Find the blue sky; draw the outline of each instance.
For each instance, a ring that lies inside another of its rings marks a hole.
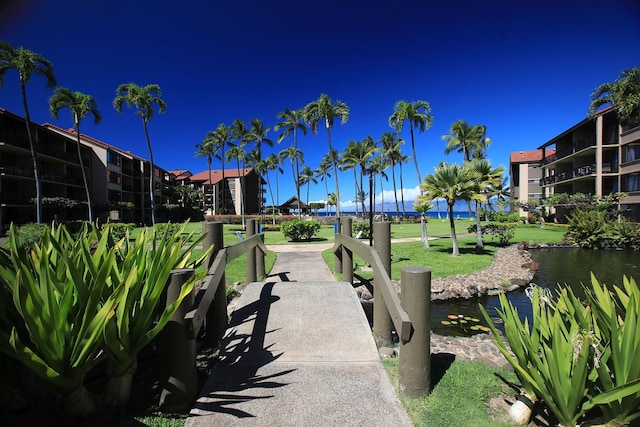
[[[229,124],[235,119],[261,118],[266,125],[273,127],[278,112],[302,107],[323,93],[350,106],[350,118],[344,126],[337,122],[331,131],[334,147],[342,151],[350,140],[361,140],[370,135],[376,140],[389,129],[388,120],[398,99],[429,101],[434,124],[427,132],[415,134],[421,174],[431,173],[439,161],[462,162],[459,154],[444,155],[444,136],[455,119],[486,125],[492,142],[487,154],[494,165],[508,166],[510,151],[534,149],[586,117],[591,91],[601,83],[614,80],[622,70],[640,65],[640,4],[635,0],[535,0],[464,0],[441,2],[414,0],[326,0],[322,2],[291,0],[182,1],[112,0],[107,2],[24,0],[3,0],[0,4],[0,38],[15,46],[22,46],[42,54],[54,64],[58,84],[93,95],[104,119],[97,127],[89,119],[82,124],[82,132],[148,159],[141,121],[130,109],[117,114],[111,105],[119,83],[159,84],[168,107],[165,114],[155,114],[149,127],[155,162],[166,169],[206,170],[206,160],[194,157],[195,145],[221,122]],[[52,92],[44,88],[44,81],[35,75],[27,89],[32,120],[39,123],[49,122],[65,128],[72,125],[70,113],[62,110],[59,121],[49,117],[47,101]],[[316,136],[310,133],[298,141],[307,165],[315,169],[327,150],[326,132],[321,128]],[[0,90],[0,107],[23,116],[17,74],[9,71]],[[339,174],[343,210],[349,210],[349,200],[355,196],[352,171]],[[279,176],[281,203],[295,193],[289,165],[284,165],[285,174]],[[405,197],[410,199],[418,184],[412,162],[404,166]],[[311,187],[310,201],[325,199],[324,182]],[[292,143],[287,139],[272,149],[262,146],[265,154],[282,150]],[[391,202],[392,180],[384,184],[386,202]],[[404,153],[411,154],[409,133],[406,125]],[[333,176],[328,183],[331,192],[334,186]]]

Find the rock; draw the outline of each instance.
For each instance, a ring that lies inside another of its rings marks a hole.
[[[379,354],[381,358],[390,358],[395,357],[395,352],[393,348],[385,347],[380,347],[379,350]]]

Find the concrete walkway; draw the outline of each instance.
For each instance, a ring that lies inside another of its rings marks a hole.
[[[336,281],[322,260],[320,253],[327,245],[294,246],[294,251],[280,251],[269,282],[249,284],[243,291],[224,339],[220,359],[186,422],[187,427],[210,426],[362,426],[380,425],[410,426],[411,422],[398,399],[380,361],[370,329],[356,294],[349,283]]]

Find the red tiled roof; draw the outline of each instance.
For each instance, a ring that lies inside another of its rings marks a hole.
[[[128,151],[123,150],[120,148],[116,147],[104,142],[97,139],[81,133],[80,138],[85,141],[96,145],[97,146],[114,151],[118,153],[123,154],[142,161],[147,161],[147,160]],[[45,123],[41,126],[50,129],[59,133],[66,134],[66,135],[76,137],[76,133],[74,128],[70,128],[66,130],[55,125],[49,123]]]
[[[538,149],[539,150],[535,150],[512,152],[510,154],[510,163],[530,163],[540,161],[542,160],[542,150]],[[556,150],[554,149],[546,149],[545,152],[547,157],[548,157],[554,154]]]
[[[224,170],[224,178],[234,178],[246,176],[248,174],[252,171],[252,168],[248,168],[240,169],[240,174],[238,174],[237,168],[230,168]],[[200,181],[204,184],[209,184],[209,172],[210,171],[206,170],[201,172],[196,173],[191,176],[191,181]],[[211,169],[211,183],[215,184],[219,182],[223,179],[222,170],[215,170]]]

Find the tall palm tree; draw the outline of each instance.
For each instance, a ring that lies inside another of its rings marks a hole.
[[[276,185],[276,197],[274,211],[280,205],[279,200],[279,192],[278,177],[278,173],[282,174],[284,171],[280,166],[281,162],[277,156],[272,153],[265,160],[267,168],[267,176],[269,171],[275,171]],[[274,201],[272,195],[272,203]]]
[[[382,155],[391,166],[391,170],[394,192],[394,196],[396,209],[396,213],[400,212],[398,203],[396,179],[395,174],[395,167],[402,156],[401,145],[404,144],[404,140],[400,138],[394,133],[388,131],[383,134],[380,139]]]
[[[480,159],[486,157],[486,150],[491,141],[489,138],[486,138],[486,126],[482,125],[469,125],[465,120],[457,120],[451,125],[449,134],[441,136],[446,142],[445,155],[455,151],[462,154],[464,163],[470,162],[473,159]],[[467,202],[469,217],[473,218],[470,202]]]
[[[375,176],[379,176],[380,180],[381,200],[381,213],[385,212],[384,211],[384,197],[383,178],[388,181],[388,177],[385,171],[390,165],[386,158],[382,154],[374,157],[371,161],[369,165],[369,170],[373,175],[374,182],[373,195],[373,205],[375,211],[376,201],[376,196],[377,192],[376,187]]]
[[[365,204],[365,196],[366,196],[363,185],[363,178],[368,169],[369,164],[372,158],[377,151],[375,143],[371,136],[368,136],[361,141],[350,141],[343,157],[343,163],[349,165],[353,165],[355,174],[355,166],[359,166],[359,181],[356,181],[356,188],[358,192],[357,200],[360,200],[363,214],[368,213]]]
[[[52,63],[39,54],[22,47],[15,48],[6,42],[0,40],[0,86],[3,86],[3,78],[7,71],[14,69],[18,72],[20,84],[27,133],[31,154],[34,172],[36,195],[36,219],[37,223],[42,223],[42,193],[40,176],[37,155],[37,148],[31,132],[31,121],[27,102],[26,87],[29,82],[32,75],[40,75],[46,79],[46,88],[52,88],[56,86],[56,80]]]
[[[299,149],[292,145],[286,149],[281,150],[279,153],[279,158],[282,163],[285,159],[289,159],[291,164],[292,174],[294,178],[294,183],[296,187],[296,192],[298,203],[298,215],[301,216],[300,201],[300,176],[297,170],[294,166],[300,163],[304,163],[304,156],[302,150]]]
[[[242,146],[234,145],[226,152],[226,161],[229,162],[232,160],[235,160],[237,165],[237,178],[240,184],[239,186],[235,185],[235,194],[237,199],[239,193],[240,207],[240,213],[239,213],[242,217],[242,226],[245,230],[245,216],[244,197],[245,187],[243,177],[241,174],[241,162],[244,170],[244,163],[246,159],[246,151]]]
[[[203,141],[199,144],[195,145],[196,150],[195,157],[206,157],[208,170],[208,181],[210,186],[212,190],[211,197],[211,207],[214,213],[216,213],[216,203],[215,196],[213,193],[214,186],[212,181],[211,168],[213,158],[219,158],[216,151],[220,148],[216,143],[215,135],[213,132],[209,132]]]
[[[216,153],[220,150],[220,154],[216,156],[221,162],[222,180],[220,181],[221,191],[221,196],[216,186],[214,186],[214,209],[216,212],[226,213],[227,190],[226,192],[227,185],[225,177],[226,148],[232,146],[232,135],[231,128],[224,123],[220,123],[214,131],[207,132],[206,140],[210,140],[214,147]],[[222,208],[218,209],[218,201],[222,206]]]
[[[358,143],[354,140],[349,140],[347,146],[344,151],[340,156],[339,165],[341,171],[346,171],[353,170],[353,176],[355,192],[354,199],[355,197],[355,215],[358,216],[359,214],[358,201],[360,200],[361,190],[358,182],[357,171],[357,163],[354,159],[356,155],[351,153],[353,153],[358,149],[354,146]]]
[[[488,160],[476,158],[464,165],[469,169],[469,173],[473,178],[474,190],[476,193],[475,204],[476,202],[476,250],[481,250],[485,248],[483,244],[479,210],[481,201],[487,201],[487,195],[491,188],[500,184],[504,173],[504,167],[500,166],[494,169]]]
[[[401,197],[402,217],[405,218],[406,216],[406,212],[404,196],[403,172],[403,167],[401,166],[405,163],[408,163],[410,159],[410,156],[406,155],[408,156],[401,156],[398,160],[399,169],[400,183],[401,190],[400,191]],[[401,212],[397,212],[398,216]]]
[[[418,161],[415,148],[414,129],[415,128],[422,132],[430,128],[433,122],[433,117],[429,114],[431,110],[429,102],[420,100],[414,102],[410,102],[403,100],[399,100],[394,107],[394,111],[389,118],[389,125],[399,133],[401,132],[405,121],[408,121],[410,126],[411,146],[416,171],[419,184],[423,181],[419,170]]]
[[[268,132],[272,129],[269,127],[265,127],[261,119],[250,119],[250,128],[248,131],[246,138],[250,141],[254,141],[256,150],[257,150],[258,160],[262,160],[262,143],[266,144],[270,147],[274,146],[273,140],[267,137]]]
[[[322,159],[318,168],[317,169],[318,174],[321,181],[324,181],[325,185],[325,193],[328,201],[329,190],[328,187],[328,178],[331,177],[330,170],[332,167],[332,160],[333,156],[329,154],[325,154]],[[327,203],[325,203],[325,212],[327,209]]]
[[[589,108],[589,114],[592,118],[601,106],[611,104],[616,111],[618,119],[624,124],[640,124],[640,69],[636,66],[630,69],[623,70],[615,81],[601,84],[594,91],[591,95],[591,100]]]
[[[280,143],[289,136],[293,136],[293,145],[294,149],[298,150],[297,139],[297,132],[298,130],[302,131],[305,136],[307,132],[307,128],[304,122],[305,113],[304,109],[289,110],[288,108],[276,115],[278,119],[283,120],[274,125],[274,131],[282,131],[278,137],[277,142]],[[300,201],[300,196],[298,180],[300,173],[299,169],[300,159],[296,154],[292,159],[295,164],[295,170],[293,174],[295,179],[298,202]],[[283,159],[280,155],[282,151],[279,154],[280,160],[283,161]],[[300,212],[300,206],[298,203],[298,212]]]
[[[347,123],[349,116],[349,108],[345,103],[340,101],[332,102],[328,95],[322,93],[317,101],[313,101],[305,106],[304,111],[305,120],[311,128],[313,133],[317,134],[318,123],[323,119],[327,131],[329,154],[333,156],[332,160],[334,167],[334,174],[336,186],[336,196],[338,199],[336,206],[336,217],[340,217],[340,196],[338,174],[338,159],[334,156],[337,152],[333,150],[331,139],[331,134],[330,130],[333,125],[336,118],[340,118],[342,124]]]
[[[330,208],[330,206],[335,206],[337,203],[337,198],[335,194],[336,193],[329,193],[327,197],[327,204]]]
[[[88,218],[89,222],[93,222],[93,216],[91,196],[86,172],[81,151],[80,134],[80,122],[89,114],[93,115],[94,119],[94,124],[98,124],[101,120],[101,116],[97,108],[97,104],[95,100],[92,96],[79,92],[73,92],[67,88],[59,86],[49,100],[49,106],[52,117],[57,120],[59,112],[62,108],[69,108],[73,116],[74,125],[73,126],[76,134],[77,152],[79,159],[87,200],[88,208]]]
[[[150,172],[149,183],[152,223],[154,226],[156,222],[155,213],[155,198],[154,183],[155,169],[152,148],[149,136],[147,123],[152,119],[154,111],[153,103],[157,105],[159,113],[164,113],[166,109],[166,103],[161,97],[161,90],[159,85],[155,84],[151,84],[141,87],[134,83],[126,83],[120,85],[116,90],[116,97],[113,102],[114,109],[121,114],[123,105],[130,107],[136,108],[136,114],[140,116],[142,120],[150,159]]]
[[[476,198],[475,183],[469,169],[456,164],[451,164],[443,162],[435,168],[434,173],[426,176],[421,187],[423,194],[417,198],[419,203],[427,203],[436,198],[443,198],[447,204],[453,246],[452,255],[456,257],[460,255],[456,233],[453,212],[455,202],[459,200],[471,200]]]
[[[306,200],[306,204],[309,205],[309,201],[310,185],[312,183],[317,184],[316,172],[309,167],[311,166],[305,166],[301,172],[299,179],[300,181],[300,185],[307,185]]]

